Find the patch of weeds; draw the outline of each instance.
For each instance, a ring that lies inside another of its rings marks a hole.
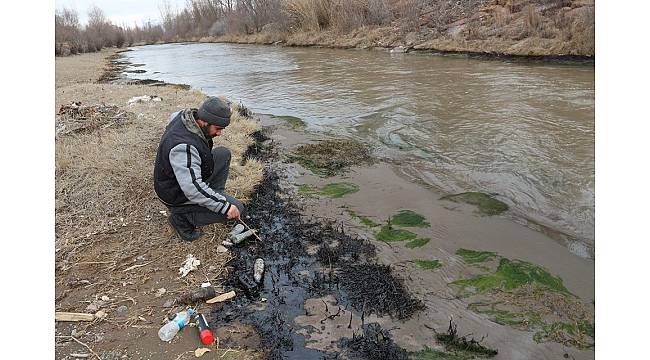
[[[456,254],[462,257],[465,263],[470,264],[480,263],[488,261],[496,258],[499,256],[493,252],[481,251],[477,251],[465,249],[461,248],[461,249],[457,250]]]
[[[537,265],[527,262],[519,260],[510,260],[506,258],[502,258],[496,271],[491,274],[479,275],[469,279],[460,279],[451,283],[460,286],[467,292],[477,294],[485,292],[492,289],[511,290],[527,284],[533,284],[541,288],[565,294],[571,294],[564,286],[561,278],[553,276],[543,268]]]
[[[375,234],[375,239],[386,242],[396,242],[416,239],[418,235],[414,233],[407,230],[393,228],[390,223],[383,226],[380,231]]]
[[[373,221],[368,217],[361,215],[358,214],[352,210],[348,209],[347,210],[348,214],[353,217],[358,219],[362,224],[368,227],[375,227],[381,225]]]
[[[318,175],[326,177],[344,173],[351,167],[363,164],[369,164],[374,161],[367,146],[360,142],[352,140],[326,140],[313,144],[307,144],[297,147],[294,152],[290,157],[291,161],[296,161],[304,167]]]
[[[306,127],[306,123],[301,119],[297,117],[286,115],[282,115],[284,116],[273,116],[275,117],[282,120],[286,121],[291,128],[295,130],[304,128]]]
[[[551,341],[560,343],[582,349],[593,349],[595,346],[594,340],[595,336],[595,325],[585,320],[580,320],[574,323],[556,322],[549,324],[544,324],[539,332],[534,334],[533,339],[538,343]]]
[[[425,219],[422,215],[416,213],[416,212],[409,210],[401,210],[395,215],[391,218],[391,224],[396,225],[407,227],[430,227],[430,225]]]
[[[423,246],[427,244],[430,240],[429,238],[419,238],[409,242],[405,245],[407,248],[411,248],[411,249]]]
[[[509,209],[508,205],[490,196],[490,195],[478,192],[466,192],[457,194],[449,195],[442,197],[441,200],[446,200],[461,203],[465,203],[477,206],[480,213],[487,216],[497,215]]]
[[[468,360],[474,358],[468,355],[452,354],[437,350],[428,348],[425,348],[424,350],[410,354],[410,359],[415,360]]]
[[[412,262],[416,264],[419,267],[423,269],[430,270],[436,269],[440,267],[441,263],[437,260],[412,260]]]
[[[464,356],[488,358],[494,357],[498,354],[498,350],[489,348],[480,344],[483,339],[477,341],[473,338],[468,340],[466,336],[459,336],[457,330],[457,325],[453,323],[453,319],[450,319],[449,327],[446,333],[436,334],[436,339],[443,344],[446,350],[452,352],[456,355]]]
[[[316,195],[325,196],[331,198],[340,198],[348,194],[357,192],[359,190],[359,186],[355,184],[346,182],[340,183],[334,183],[328,184],[321,188],[320,189],[314,186],[308,184],[304,184],[300,185],[298,191],[303,194],[310,196],[311,195]]]

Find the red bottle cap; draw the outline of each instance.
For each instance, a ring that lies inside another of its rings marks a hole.
[[[200,337],[201,341],[204,345],[208,345],[212,344],[215,340],[215,339],[210,329],[205,329],[200,332]]]

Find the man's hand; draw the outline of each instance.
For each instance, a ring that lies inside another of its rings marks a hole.
[[[232,203],[227,213],[227,217],[228,219],[239,218],[240,216],[240,212],[238,208],[233,204]]]

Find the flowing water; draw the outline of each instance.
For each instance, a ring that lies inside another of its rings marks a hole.
[[[375,146],[377,154],[398,164],[403,172],[444,192],[478,191],[496,194],[499,199],[509,204],[518,217],[566,235],[588,249],[594,248],[595,90],[594,67],[587,65],[543,63],[527,63],[414,54],[399,54],[386,52],[223,44],[167,44],[137,47],[124,54],[131,63],[145,65],[133,69],[146,70],[128,77],[187,84],[210,95],[223,95],[243,103],[255,112],[300,117],[307,125],[307,130],[356,138]],[[583,256],[590,256],[590,251],[573,250]]]

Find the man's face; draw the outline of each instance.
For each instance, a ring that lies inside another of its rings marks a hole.
[[[205,121],[199,119],[198,118],[197,123],[206,137],[213,138],[222,134],[223,130],[224,129],[218,126],[209,124]]]
[[[222,134],[223,128],[219,127],[215,125],[208,124],[206,130],[204,130],[210,138],[213,138]]]

